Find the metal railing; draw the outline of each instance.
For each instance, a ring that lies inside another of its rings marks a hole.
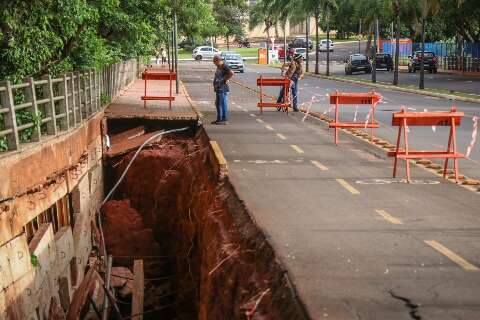
[[[70,130],[80,125],[101,110],[108,101],[112,101],[120,92],[124,88],[137,78],[142,68],[142,63],[135,59],[114,64],[101,70],[93,69],[62,74],[59,78],[53,78],[49,75],[37,80],[29,77],[23,83],[13,84],[8,81],[0,82],[0,143],[3,139],[3,148],[0,148],[0,152],[7,151],[19,150],[22,144],[39,142],[45,139]]]

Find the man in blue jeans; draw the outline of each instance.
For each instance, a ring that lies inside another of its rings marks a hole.
[[[214,76],[213,85],[216,96],[215,104],[217,112],[217,118],[215,122],[214,120],[211,124],[222,125],[228,124],[228,98],[229,88],[228,84],[229,80],[234,74],[232,70],[225,64],[220,56],[216,55],[213,59],[213,63],[215,64],[217,68]]]

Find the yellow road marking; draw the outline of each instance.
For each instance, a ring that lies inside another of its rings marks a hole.
[[[256,115],[251,113],[250,116],[255,117],[256,117]]]
[[[328,168],[319,162],[315,160],[311,160],[311,163],[315,166],[322,171],[327,171],[328,169]]]
[[[360,194],[360,192],[352,186],[346,181],[343,179],[336,179],[336,181],[352,194],[356,195]]]
[[[283,140],[286,140],[286,137],[282,134],[278,133],[276,134],[277,136],[278,137]]]
[[[274,128],[269,125],[265,125],[265,128],[269,129],[267,130],[272,130],[273,132]]]
[[[397,218],[394,217],[386,211],[382,209],[375,209],[375,213],[376,212],[386,220],[391,223],[394,224],[403,224],[401,220]]]
[[[260,123],[264,123],[265,122],[261,119],[256,119],[256,121]]]
[[[292,148],[297,152],[301,154],[304,154],[304,152],[301,148],[296,145],[291,145]]]
[[[424,242],[433,248],[447,257],[461,267],[466,270],[471,271],[475,271],[479,270],[479,268],[469,262],[441,244],[434,240],[425,240]]]

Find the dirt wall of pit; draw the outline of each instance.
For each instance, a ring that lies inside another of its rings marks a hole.
[[[116,195],[116,199],[109,202],[102,208],[107,248],[114,257],[114,265],[131,267],[134,258],[141,258],[147,262],[146,273],[145,311],[164,305],[165,309],[146,314],[144,318],[173,317],[180,319],[308,319],[307,315],[264,232],[256,225],[250,213],[235,191],[217,160],[205,131],[201,127],[193,138],[180,136],[168,137],[142,151],[129,170]],[[124,170],[134,153],[122,157],[111,159],[106,170],[114,182]],[[147,279],[169,278],[168,282],[158,283]],[[154,257],[166,257],[159,262]],[[157,261],[149,267],[148,261]]]

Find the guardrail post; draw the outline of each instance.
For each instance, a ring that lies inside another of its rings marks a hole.
[[[88,119],[91,114],[90,105],[89,107],[88,93],[87,80],[87,76],[85,71],[83,71],[82,74],[82,79],[83,95],[82,99],[84,104],[86,114],[85,119]]]
[[[30,77],[26,79],[29,84],[29,87],[24,90],[25,95],[26,99],[32,103],[32,110],[36,118],[40,116],[40,112],[39,114],[36,96],[36,89],[34,79]],[[38,123],[32,128],[33,130],[31,138],[31,141],[36,142],[41,140],[41,128],[40,123],[36,122]]]
[[[51,75],[47,75],[42,78],[47,80],[47,85],[46,83],[43,87],[44,93],[44,97],[49,99],[49,102],[47,102],[45,108],[47,118],[48,117],[50,117],[50,121],[47,122],[47,133],[50,135],[56,135],[57,133],[56,116],[55,109],[55,105],[52,82]]]
[[[5,117],[5,123],[6,129],[10,129],[13,131],[5,137],[7,137],[7,142],[8,150],[19,150],[19,138],[17,128],[16,117],[15,113],[13,97],[11,85],[9,81],[5,81],[1,83],[0,82],[0,86],[4,86],[5,90],[4,95],[0,94],[1,99],[1,103],[4,107],[9,109],[8,113]]]
[[[79,122],[81,123],[86,117],[83,116],[82,100],[82,96],[81,75],[79,71],[75,72],[76,82],[77,80],[76,88],[77,86],[77,91],[76,93],[78,98],[77,103],[78,101]]]
[[[73,126],[76,126],[77,122],[76,105],[75,88],[74,75],[73,73],[69,73],[68,75],[70,78],[70,85],[71,95],[70,93],[71,99],[71,105],[73,120]]]
[[[90,110],[91,114],[94,114],[96,110],[96,108],[93,102],[94,102],[93,97],[94,99],[94,91],[92,81],[92,76],[93,72],[92,69],[88,69],[88,82],[89,92]]]
[[[60,112],[65,114],[65,116],[62,121],[64,127],[68,132],[70,125],[70,115],[68,97],[68,88],[67,75],[63,73],[62,78],[63,81],[59,84],[59,94],[64,96],[62,97],[64,97],[60,102]]]

